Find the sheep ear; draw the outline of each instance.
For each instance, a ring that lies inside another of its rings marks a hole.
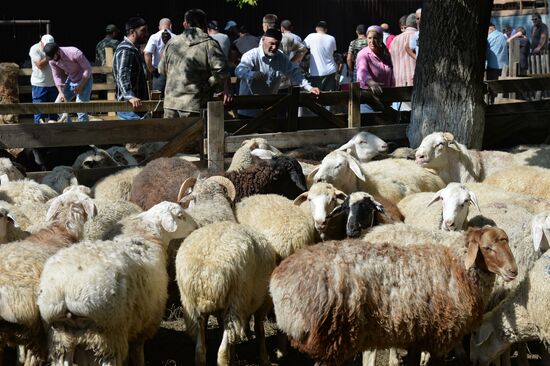
[[[263,160],[269,160],[273,158],[276,154],[273,151],[264,149],[255,149],[251,151],[251,155],[255,156]]]
[[[337,205],[327,216],[327,220],[329,218],[331,218],[343,212],[344,204],[339,204],[341,205]]]
[[[10,180],[7,174],[2,174],[0,177],[0,185],[3,185],[9,182]]]
[[[197,179],[194,177],[190,177],[185,180],[180,187],[179,194],[178,192],[177,202],[180,202],[183,197],[187,194],[188,189],[192,190],[195,184]]]
[[[46,214],[46,221],[51,221],[51,220],[59,211],[62,201],[61,199],[54,199],[51,204]]]
[[[353,140],[354,139],[352,139],[337,149],[335,150],[340,151],[345,151],[350,148],[354,145]]]
[[[449,132],[444,132],[443,135],[444,139],[448,142],[448,144],[455,142],[455,138],[453,134]]]
[[[241,146],[243,146],[247,144],[250,140],[243,140],[241,144]]]
[[[296,197],[294,201],[293,200],[294,205],[298,205],[298,206],[302,204],[306,199],[307,201],[308,193],[310,192],[305,192]]]
[[[89,220],[96,216],[97,214],[97,208],[93,200],[89,198],[86,198],[82,203],[84,210],[85,211],[87,215],[87,219]]]
[[[8,219],[12,221],[13,225],[15,228],[19,228],[20,226],[17,221],[16,218],[15,214],[11,213],[8,213],[7,216]]]
[[[470,191],[468,191],[470,199],[470,202],[474,204],[474,205],[481,214],[481,211],[478,203],[477,198],[474,192]]]
[[[348,163],[350,168],[354,173],[360,180],[365,181],[366,178],[365,177],[360,166],[356,160],[350,156],[349,158],[348,156]]]
[[[70,184],[71,186],[75,186],[79,185],[78,180],[76,177],[77,176],[74,176],[70,178]]]
[[[545,235],[546,239],[550,241],[550,237],[545,232],[545,227],[546,215],[541,214],[534,217],[532,221],[531,226],[532,239],[535,251],[539,251],[543,242]]]
[[[467,233],[468,245],[466,257],[464,261],[465,269],[467,270],[471,268],[475,263],[479,249],[479,243],[482,231],[482,229],[469,229]]]
[[[428,207],[434,203],[441,199],[441,194],[442,190],[439,190],[439,191],[435,193],[431,200],[430,200],[426,206],[427,207]]]
[[[308,181],[313,181],[316,174],[319,171],[320,167],[321,166],[318,166],[314,168],[309,174],[307,178]]]
[[[344,201],[348,196],[347,194],[342,191],[336,189],[335,191],[335,195],[337,200],[341,200]]]
[[[164,230],[171,233],[175,232],[177,229],[177,224],[175,220],[170,212],[163,212],[161,220],[161,224]]]
[[[377,211],[381,213],[385,213],[385,210],[383,205],[377,201],[373,199],[371,199],[372,204],[373,202],[374,207]]]
[[[487,321],[482,323],[478,330],[477,334],[474,338],[474,339],[476,346],[480,346],[487,341],[494,332],[494,328],[491,322]]]

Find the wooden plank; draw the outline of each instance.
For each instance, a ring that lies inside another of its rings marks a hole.
[[[114,57],[114,51],[112,47],[105,47],[105,58],[106,66],[110,68],[111,70],[109,73],[106,73],[106,82],[109,84],[114,84],[115,86],[112,90],[108,90],[107,95],[107,101],[116,101],[116,84],[114,78],[112,71],[112,68]],[[112,117],[116,117],[116,112],[108,111],[108,116]]]
[[[294,131],[298,130],[298,110],[299,106],[300,88],[298,87],[292,87],[290,92],[291,94],[288,105],[287,124],[287,131]]]
[[[116,84],[112,82],[108,82],[106,83],[94,83],[92,87],[92,91],[96,91],[113,90],[116,88]],[[28,85],[22,85],[24,86],[19,86],[19,93],[22,94],[30,94],[32,91],[32,86]]]
[[[57,103],[28,103],[6,104],[0,104],[0,114],[24,114],[47,113],[63,113],[67,112],[71,113],[82,112],[88,112],[93,114],[112,111],[116,112],[123,111],[133,111],[132,105],[128,102],[110,101],[92,101],[79,103],[75,102]],[[137,111],[154,111],[163,108],[162,101],[143,101],[143,106],[135,110]]]
[[[361,115],[360,111],[361,95],[361,91],[359,83],[355,82],[350,84],[349,92],[348,105],[348,127],[352,128],[361,126]]]
[[[497,116],[517,115],[522,115],[527,114],[548,113],[550,110],[550,100],[542,100],[540,101],[529,102],[521,103],[516,103],[498,104],[488,105],[485,110],[486,116]],[[522,118],[518,123],[524,122],[526,118]]]
[[[387,141],[401,140],[406,138],[406,129],[409,124],[395,124],[397,125],[363,127],[359,128],[339,128],[333,129],[311,130],[265,134],[259,134],[235,136],[230,136],[225,138],[225,152],[234,153],[241,145],[243,140],[249,139],[255,137],[262,137],[278,148],[282,149],[299,147],[310,144],[316,145],[337,144],[343,143],[347,141],[357,133],[361,131],[368,131]]]
[[[190,117],[188,118],[160,119],[151,119],[127,121],[120,120],[110,121],[101,121],[74,123],[36,124],[24,124],[0,125],[0,148],[29,148],[59,146],[75,146],[93,144],[99,145],[108,144],[123,144],[129,142],[169,141],[179,131],[191,122],[199,119],[199,117]]]
[[[112,66],[92,66],[92,73],[95,74],[105,74],[112,73]],[[19,76],[31,76],[32,72],[32,68],[24,68],[19,70]]]
[[[224,109],[223,102],[207,102],[207,143],[208,165],[208,169],[214,173],[222,173],[225,171],[224,164]]]
[[[403,101],[407,102],[412,100],[412,94],[413,86],[406,86],[402,87],[386,87],[382,88],[383,91],[381,95],[376,97],[383,103],[390,104],[388,103]],[[361,100],[367,102],[369,101],[369,98],[372,94],[372,92],[368,90],[361,90]]]
[[[327,110],[322,106],[318,104],[310,97],[310,99],[304,99],[303,101],[305,106],[320,117],[321,117],[338,127],[345,127],[347,122],[337,117],[332,113]]]
[[[171,157],[181,150],[186,148],[188,146],[196,143],[196,141],[202,138],[204,127],[203,119],[199,117],[189,117],[182,120],[186,120],[184,128],[178,133],[165,145],[161,149],[144,161],[140,162],[141,166],[155,159],[162,157]],[[190,121],[195,118],[195,122]],[[200,123],[196,123],[198,119]]]
[[[249,120],[246,125],[239,129],[233,134],[241,134],[250,133],[256,131],[263,123],[265,119],[270,117],[274,115],[278,111],[287,103],[290,98],[290,95],[285,95],[279,99],[272,105],[265,109],[258,115],[254,118]]]
[[[504,78],[497,80],[486,81],[487,86],[489,91],[496,93],[515,92],[521,92],[543,90],[550,89],[550,75],[546,74],[540,74],[542,75],[535,76],[511,78]]]

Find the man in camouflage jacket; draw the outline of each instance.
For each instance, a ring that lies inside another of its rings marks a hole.
[[[113,24],[109,24],[106,28],[105,33],[105,37],[96,45],[96,49],[95,62],[97,66],[105,66],[106,64],[105,48],[110,47],[114,52],[120,42],[116,37],[119,31],[117,26]]]
[[[219,44],[206,33],[206,13],[199,9],[193,9],[186,12],[184,16],[184,32],[174,37],[165,45],[159,66],[159,72],[167,77],[164,104],[164,118],[172,118],[194,116],[200,115],[201,108],[205,108],[207,101],[211,100],[215,92],[223,91],[225,103],[231,100],[231,92],[229,86],[229,77],[227,61]]]

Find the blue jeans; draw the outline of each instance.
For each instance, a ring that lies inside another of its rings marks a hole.
[[[76,96],[76,102],[86,102],[90,101],[93,82],[91,76],[81,90],[80,94],[78,95],[75,94],[75,89],[78,83],[71,82],[68,78],[65,85],[64,94],[67,102],[72,101]],[[88,114],[84,112],[77,112],[78,121],[89,121]]]
[[[34,103],[55,102],[58,92],[57,88],[54,86],[48,87],[36,86],[32,85],[32,102]],[[57,114],[34,114],[34,123],[38,124],[41,118],[46,122],[51,119],[55,120],[59,119]]]
[[[120,120],[139,120],[144,118],[145,112],[117,112],[117,115]]]

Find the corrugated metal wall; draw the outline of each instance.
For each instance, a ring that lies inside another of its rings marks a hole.
[[[232,19],[241,24],[247,25],[252,33],[257,35],[261,33],[261,17],[267,13],[275,13],[282,19],[289,18],[295,25],[295,32],[303,37],[314,31],[315,24],[320,20],[326,20],[329,25],[329,32],[337,38],[338,51],[345,51],[350,42],[355,36],[354,30],[357,24],[363,23],[367,25],[376,24],[385,21],[391,25],[393,34],[398,32],[398,20],[400,16],[412,12],[421,5],[423,1],[405,0],[259,0],[258,6],[239,9],[223,0],[191,0],[183,2],[179,0],[171,0],[157,3],[153,1],[118,4],[126,7],[125,11],[113,11],[110,7],[114,2],[101,0],[83,3],[75,3],[37,4],[30,6],[28,2],[9,0],[0,4],[0,20],[23,19],[50,19],[52,23],[52,33],[59,44],[77,46],[93,61],[95,45],[103,36],[104,27],[111,22],[122,28],[126,18],[137,15],[142,16],[148,21],[151,33],[156,31],[159,18],[170,17],[174,23],[175,32],[181,32],[184,12],[190,8],[199,7],[206,11],[210,19],[216,19],[224,24],[226,20]],[[27,59],[30,46],[38,41],[40,34],[45,33],[45,27],[26,25],[22,26],[4,25],[0,27],[0,62],[13,61],[21,64]]]

